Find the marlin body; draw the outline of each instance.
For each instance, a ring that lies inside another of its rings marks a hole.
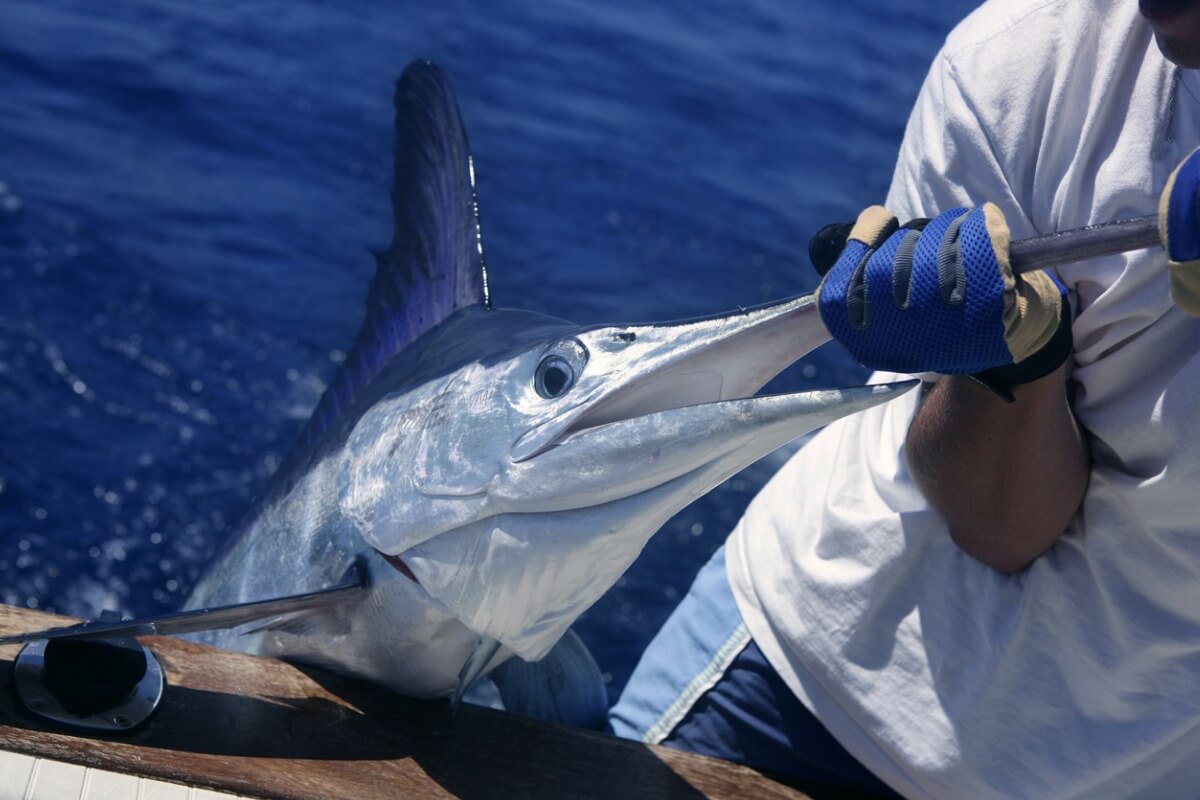
[[[362,332],[293,451],[262,498],[207,569],[186,605],[190,609],[237,605],[317,591],[335,584],[353,563],[366,573],[366,586],[327,605],[207,633],[210,643],[307,662],[374,680],[409,696],[442,696],[513,656],[532,663],[550,654],[574,620],[616,582],[654,532],[683,507],[750,463],[804,433],[904,392],[912,383],[761,397],[753,394],[782,369],[829,338],[811,297],[682,323],[583,327],[542,314],[493,308],[487,294],[471,162],[463,127],[449,84],[432,63],[413,62],[398,83],[394,240],[379,257]]]

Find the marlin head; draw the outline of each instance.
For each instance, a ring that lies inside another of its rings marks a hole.
[[[407,379],[382,392],[358,419],[344,449],[339,488],[342,511],[372,548],[402,561],[424,589],[472,631],[498,640],[528,660],[543,656],[576,617],[600,597],[636,557],[650,536],[677,511],[753,461],[800,435],[909,389],[914,383],[758,397],[752,395],[783,368],[829,338],[809,295],[752,310],[687,322],[582,328],[527,312],[468,310],[448,319],[426,347],[418,341],[396,362]],[[412,380],[429,352],[448,353],[445,337],[472,342],[473,358]]]

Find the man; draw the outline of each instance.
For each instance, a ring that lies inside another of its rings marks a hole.
[[[1195,264],[1168,264],[1160,249],[1094,260],[1017,280],[1004,270],[1007,229],[1014,239],[1149,213],[1165,198],[1162,217],[1176,262],[1200,256],[1195,214],[1200,155],[1185,163],[1164,195],[1171,174],[1200,140],[1200,4],[1192,0],[991,0],[958,26],[931,68],[908,125],[886,206],[900,221],[934,218],[899,231],[881,208],[864,212],[820,289],[822,315],[834,336],[864,363],[882,370],[934,373],[921,392],[832,425],[801,450],[763,490],[645,655],[610,719],[616,733],[708,752],[795,776],[917,798],[1194,797],[1200,775],[1200,317],[1200,287]]]

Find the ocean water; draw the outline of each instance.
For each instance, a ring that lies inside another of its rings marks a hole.
[[[238,3],[122,2],[0,0],[0,601],[88,617],[107,607],[138,615],[169,610],[182,601],[214,548],[266,484],[335,370],[358,328],[372,257],[388,241],[393,81],[413,57],[433,58],[456,85],[474,154],[493,300],[589,323],[673,319],[712,313],[807,292],[817,283],[806,258],[807,239],[825,222],[846,219],[884,196],[909,108],[945,34],[975,3],[868,0],[852,3],[776,0],[594,3],[570,0],[366,4],[286,0]],[[725,484],[669,522],[619,583],[576,626],[619,692],[642,649],[783,455],[775,455]],[[832,344],[777,378],[775,391],[862,383],[866,373]]]

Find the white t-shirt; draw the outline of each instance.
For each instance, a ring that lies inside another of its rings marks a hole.
[[[1200,794],[1200,323],[1171,305],[1163,253],[1152,250],[1062,268],[1076,311],[1071,369],[1074,411],[1087,433],[1093,464],[1084,505],[1065,534],[1025,572],[1008,577],[959,551],[908,475],[902,445],[918,396],[914,393],[830,426],[801,450],[759,494],[730,538],[727,555],[729,581],[752,636],[787,683],[853,755],[900,792],[913,798],[1197,798]],[[953,31],[933,65],[909,122],[887,205],[903,220],[990,199],[1003,209],[1017,238],[1155,212],[1160,187],[1172,168],[1200,142],[1200,76],[1186,70],[1173,93],[1174,66],[1163,59],[1133,0],[992,0]]]

